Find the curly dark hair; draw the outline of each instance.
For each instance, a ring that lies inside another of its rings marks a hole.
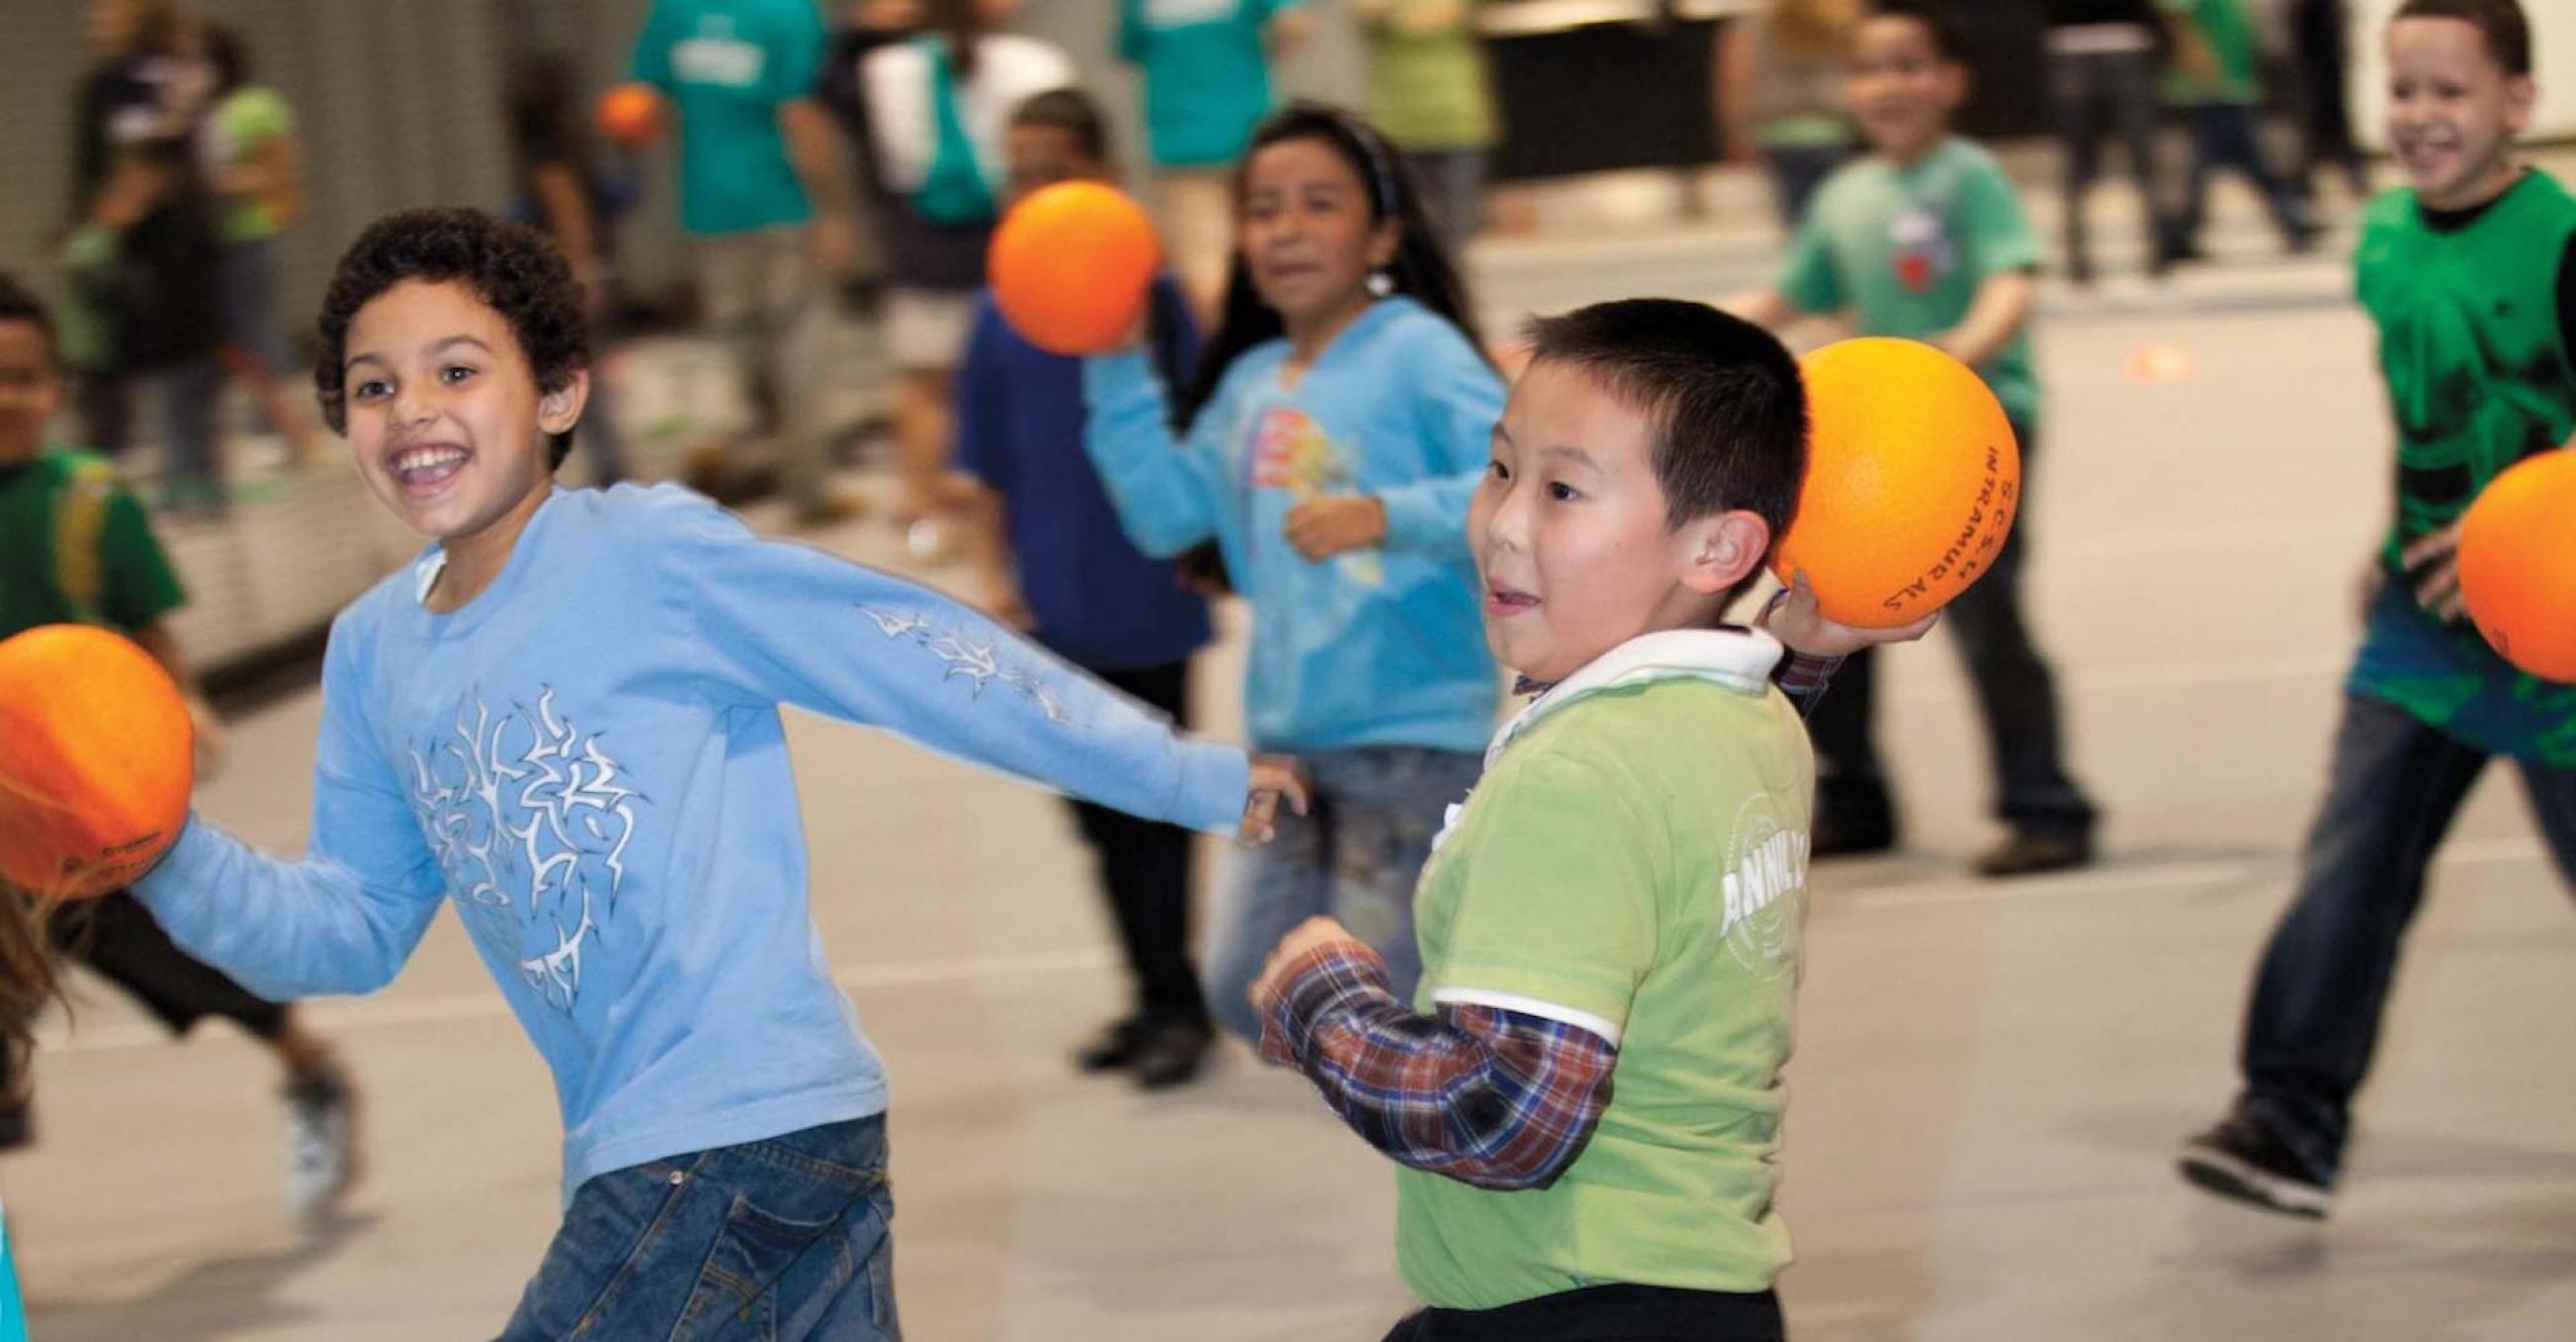
[[[374,222],[342,256],[325,297],[318,325],[320,341],[314,372],[318,402],[326,422],[335,433],[346,433],[345,342],[352,319],[367,303],[405,280],[463,283],[505,319],[529,364],[541,393],[557,392],[590,363],[581,291],[564,256],[548,238],[531,228],[465,208],[427,208],[398,212]],[[571,431],[549,435],[552,465],[559,467],[572,446]]]

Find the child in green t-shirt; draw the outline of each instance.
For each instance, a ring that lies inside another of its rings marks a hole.
[[[2180,1170],[2192,1183],[2268,1210],[2318,1218],[2326,1213],[2350,1133],[2350,1104],[2365,1078],[2403,934],[2422,896],[2431,859],[2483,768],[2498,755],[2514,760],[2559,873],[2576,887],[2576,688],[2523,675],[2490,649],[2463,616],[2456,561],[2460,519],[2488,483],[2525,457],[2576,447],[2576,196],[2514,153],[2535,99],[2529,25],[2515,0],[2406,0],[2388,28],[2387,140],[2413,185],[2379,196],[2366,213],[2357,260],[2358,291],[2375,324],[2398,437],[2394,518],[2366,566],[2366,630],[2345,688],[2328,789],[2304,852],[2298,892],[2267,947],[2249,1007],[2240,1060],[2244,1086],[2226,1118],[2184,1145]]]
[[[2041,249],[2009,180],[1988,151],[1950,132],[1950,120],[1966,96],[1969,81],[1958,40],[1942,13],[1916,0],[1881,0],[1854,30],[1846,93],[1871,152],[1837,171],[1819,190],[1775,284],[1728,300],[1729,309],[1775,331],[1801,314],[1848,313],[1861,334],[1929,340],[1979,370],[2013,422],[2027,471],[2037,454],[2039,398],[2027,331]],[[1999,785],[1997,810],[2010,835],[1975,864],[1982,875],[2021,875],[2078,866],[2091,860],[2095,808],[2063,763],[2054,675],[2035,647],[2018,599],[2030,497],[2025,490],[2023,521],[1986,576],[1952,604],[1950,622],[1976,689]],[[1862,654],[1838,673],[1840,692],[1820,705],[1811,724],[1821,777],[1814,854],[1821,857],[1882,851],[1897,842],[1896,813],[1872,735],[1873,659]]]
[[[46,427],[61,405],[64,378],[49,313],[7,274],[0,274],[0,639],[43,624],[86,623],[117,629],[159,660],[184,687],[192,683],[186,662],[163,617],[183,604],[184,595],[139,505],[104,457],[45,445]],[[343,1194],[355,1175],[352,1087],[329,1047],[303,1027],[290,1007],[262,999],[179,950],[131,894],[120,892],[53,911],[29,910],[16,892],[0,892],[0,918],[17,920],[5,960],[13,966],[30,955],[70,953],[129,992],[176,1034],[208,1015],[233,1020],[269,1046],[284,1066],[289,1115],[289,1198],[299,1212],[318,1216]],[[0,995],[0,1032],[10,1037],[0,1048],[0,1151],[26,1144],[31,1132],[21,1064],[26,1020],[45,995],[20,991]],[[190,701],[201,749],[217,739],[213,716],[193,692]]]
[[[1665,299],[1600,304],[1533,325],[1533,359],[1502,417],[1468,522],[1491,651],[1544,692],[1493,739],[1482,780],[1436,842],[1415,894],[1423,977],[1412,1003],[1394,998],[1380,957],[1329,917],[1308,921],[1282,941],[1250,993],[1264,1020],[1264,1056],[1304,1071],[1354,1131],[1399,1162],[1398,1257],[1407,1284],[1429,1308],[1399,1325],[1395,1337],[1570,1337],[1617,1318],[1622,1338],[1771,1339],[1781,1335],[1773,1281],[1790,1251],[1774,1202],[1805,901],[1812,763],[1796,707],[1772,686],[1781,637],[1720,623],[1791,519],[1805,470],[1806,402],[1795,363],[1774,337],[1711,308]],[[1807,654],[1838,655],[1929,627],[1860,633],[1823,622],[1803,582],[1771,610],[1771,629]]]

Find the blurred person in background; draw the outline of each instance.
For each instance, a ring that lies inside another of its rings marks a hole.
[[[562,54],[548,53],[522,58],[509,80],[507,122],[513,152],[516,194],[511,216],[546,233],[565,255],[581,288],[595,358],[602,358],[609,345],[607,326],[612,310],[612,271],[615,225],[627,202],[598,165],[573,66]],[[594,483],[604,488],[627,477],[628,463],[609,377],[593,373],[583,439]]]
[[[1300,0],[1120,0],[1117,54],[1142,72],[1144,116],[1166,252],[1203,316],[1219,313],[1235,241],[1232,169],[1276,101],[1269,62],[1292,52],[1311,31],[1312,19]]]
[[[1212,637],[1205,601],[1180,587],[1168,565],[1148,558],[1128,539],[1083,446],[1088,426],[1081,359],[1041,351],[1010,328],[988,290],[975,303],[972,329],[957,383],[957,463],[989,496],[975,542],[981,605],[998,620],[1029,632],[1047,648],[1183,725],[1189,720],[1190,660]],[[1092,854],[1135,989],[1133,1007],[1076,1054],[1083,1072],[1124,1072],[1148,1090],[1195,1078],[1211,1042],[1210,1016],[1190,953],[1189,925],[1195,845],[1188,832],[1085,802],[1070,801],[1079,832]],[[1058,88],[1029,99],[1014,112],[1007,135],[1010,195],[1015,199],[1065,180],[1118,181],[1105,119],[1088,94]],[[1154,279],[1147,310],[1147,349],[1165,386],[1182,385],[1194,368],[1198,336],[1185,298],[1169,273]]]
[[[2288,182],[2275,170],[2261,142],[2259,114],[2261,91],[2257,33],[2245,0],[2160,0],[2168,19],[2176,56],[2167,82],[2170,100],[2187,110],[2192,131],[2193,157],[2184,195],[2168,245],[2169,260],[2205,260],[2200,240],[2210,179],[2222,167],[2242,174],[2263,200],[2290,253],[2310,252],[2321,230],[2309,217]]]
[[[91,433],[112,427],[119,436],[94,443],[111,457],[125,448],[126,398],[137,387],[151,392],[160,412],[162,435],[161,502],[172,510],[198,515],[219,515],[227,505],[215,411],[223,375],[219,354],[223,337],[222,254],[216,231],[214,202],[202,183],[193,144],[175,138],[145,141],[120,150],[84,218],[65,242],[64,260],[74,300],[89,328],[85,353],[91,369],[80,392]]]
[[[284,437],[297,464],[311,462],[318,448],[312,426],[280,381],[295,361],[276,306],[281,260],[278,239],[305,214],[302,150],[294,110],[276,89],[253,82],[252,67],[238,32],[217,25],[206,30],[206,50],[213,74],[212,101],[205,115],[204,146],[217,199],[225,331],[224,359],[230,372],[249,386],[270,426]]]
[[[885,293],[882,307],[886,345],[899,377],[896,425],[905,517],[914,554],[926,560],[947,556],[951,515],[963,498],[948,478],[954,376],[966,345],[1007,174],[1005,141],[1012,110],[1027,98],[1074,82],[1073,62],[1058,49],[1027,36],[989,31],[1009,7],[994,0],[926,0],[924,32],[874,45],[861,60],[858,81],[873,202],[883,244]]]
[[[1779,220],[1784,229],[1795,229],[1817,187],[1853,153],[1855,141],[1840,91],[1850,31],[1857,18],[1855,0],[1781,0],[1770,9],[1730,20],[1718,26],[1716,59],[1722,150],[1733,163],[1761,163],[1771,178]]]
[[[2367,161],[2354,138],[2347,104],[2349,12],[2345,0],[2293,0],[2290,17],[2299,88],[2302,126],[2302,164],[2296,180],[2301,191],[2313,201],[2316,177],[2322,171],[2338,172],[2351,200],[2361,202],[2371,195]]]
[[[655,0],[632,52],[630,77],[658,89],[676,116],[682,229],[695,242],[702,320],[730,344],[766,428],[776,433],[783,484],[803,524],[823,523],[852,515],[857,508],[831,487],[827,439],[819,420],[819,326],[834,286],[851,273],[855,242],[843,153],[828,114],[813,96],[828,39],[813,0]],[[705,453],[692,466],[700,483],[713,484],[724,462]]]
[[[1422,190],[1441,243],[1453,255],[1483,228],[1485,191],[1492,152],[1499,139],[1499,119],[1487,55],[1475,25],[1477,0],[1352,0],[1367,63],[1365,114],[1400,152]]]
[[[2157,144],[2160,103],[2157,79],[2162,26],[2153,0],[2049,0],[2046,40],[2050,85],[2063,148],[2064,246],[2068,275],[2077,285],[2090,284],[2095,274],[2088,238],[2086,196],[2100,172],[2100,140],[2106,129],[2119,136],[2148,222],[2148,272],[2161,277],[2170,262],[2169,241],[2172,233]]]

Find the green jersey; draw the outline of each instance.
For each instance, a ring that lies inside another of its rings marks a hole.
[[[1767,679],[1780,647],[1763,634],[1680,630],[1633,639],[1544,696],[1505,731],[1478,786],[1438,845],[1417,893],[1417,931],[1425,968],[1416,1008],[1429,1014],[1442,1003],[1488,1006],[1547,1017],[1597,1033],[1618,1047],[1610,1099],[1581,1154],[1545,1189],[1497,1192],[1412,1169],[1399,1171],[1398,1263],[1411,1290],[1434,1307],[1485,1309],[1592,1284],[1616,1282],[1735,1292],[1766,1291],[1791,1254],[1774,1199],[1801,948],[1813,765],[1803,723]]]
[[[2454,215],[2427,211],[2410,189],[2390,192],[2372,202],[2363,225],[2356,266],[2358,294],[2378,330],[2380,362],[2397,431],[2396,508],[2381,554],[2396,579],[2406,545],[2455,523],[2495,477],[2529,455],[2559,448],[2576,435],[2576,350],[2570,349],[2568,267],[2576,251],[2576,201],[2552,176],[2532,169],[2492,202]],[[2576,686],[2552,685],[2520,673],[2491,651],[2466,621],[2445,626],[2404,599],[2402,579],[2374,617],[2351,684],[2485,749],[2576,767]]]
[[[139,505],[104,457],[52,448],[29,463],[0,467],[0,638],[52,623],[94,623],[126,631],[141,629],[184,602],[184,594]]]

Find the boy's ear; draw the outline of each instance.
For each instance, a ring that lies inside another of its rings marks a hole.
[[[1687,524],[1682,531],[1684,567],[1679,579],[1696,593],[1718,597],[1734,588],[1755,570],[1771,548],[1771,526],[1757,513],[1739,509],[1717,514]]]
[[[2518,137],[2529,131],[2537,95],[2536,79],[2529,75],[2510,77],[2506,83],[2504,120],[2507,128],[2513,136]]]
[[[551,435],[570,431],[578,421],[586,404],[589,385],[589,369],[577,368],[570,373],[562,387],[542,394],[538,403],[538,424],[542,431]]]

